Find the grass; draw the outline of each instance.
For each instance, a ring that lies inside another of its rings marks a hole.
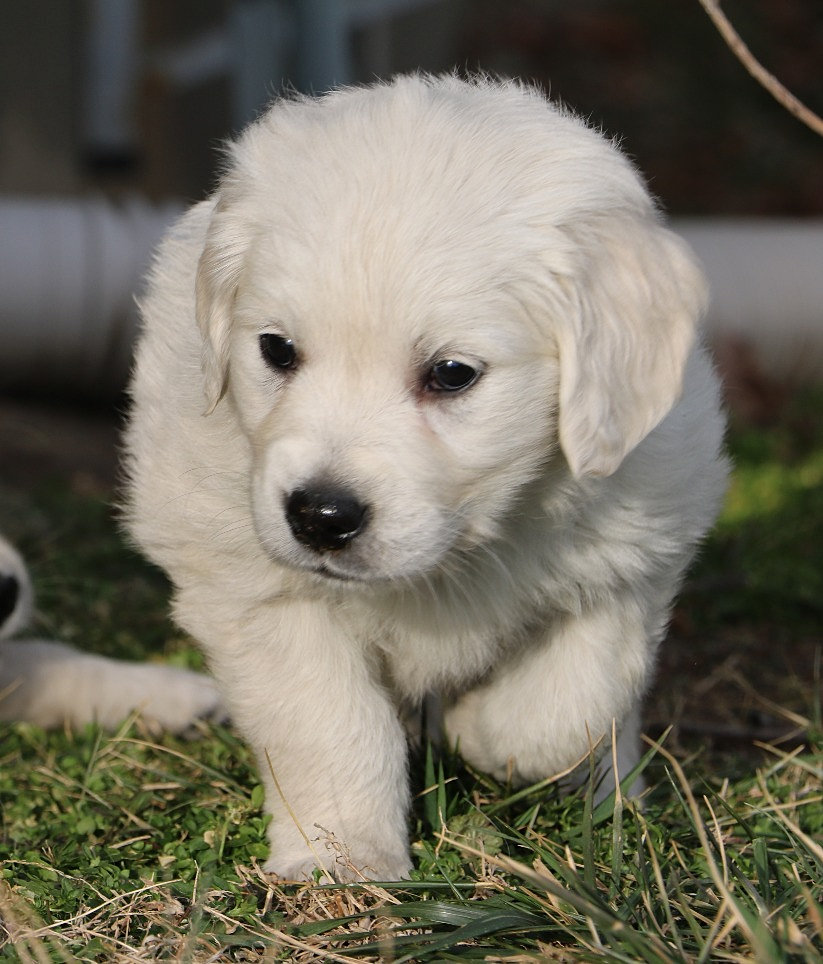
[[[743,781],[699,780],[693,790],[679,763],[664,750],[651,763],[655,785],[643,811],[620,799],[594,809],[587,794],[564,800],[548,788],[517,794],[449,761],[422,767],[427,786],[416,802],[414,845],[418,868],[413,881],[400,885],[278,886],[259,871],[257,860],[264,855],[260,792],[245,751],[225,728],[200,744],[151,744],[129,728],[109,737],[94,730],[50,736],[18,724],[3,745],[4,850],[0,902],[7,932],[6,959],[107,961],[160,960],[484,960],[548,958],[615,961],[820,960],[823,876],[823,756],[818,752],[771,753],[769,762]]]
[[[702,749],[674,735],[650,748],[645,762],[648,791],[642,809],[620,795],[595,808],[588,790],[564,798],[550,785],[518,791],[469,770],[456,759],[426,754],[412,763],[416,797],[411,829],[416,871],[408,883],[337,886],[280,886],[259,870],[266,851],[262,795],[248,750],[229,727],[203,727],[202,739],[152,741],[132,719],[118,731],[45,732],[23,723],[0,728],[0,959],[12,961],[450,961],[817,961],[823,959],[823,768],[818,676],[813,676],[823,618],[823,430],[811,413],[820,410],[820,395],[798,399],[768,431],[739,427],[730,439],[737,467],[727,509],[686,591],[670,647],[761,647],[756,684],[797,731],[793,744]],[[31,559],[40,599],[40,630],[99,651],[197,665],[198,655],[165,619],[165,583],[123,546],[102,499],[50,484],[33,491],[3,491],[1,524]],[[795,657],[796,686],[788,691],[782,657]],[[700,680],[673,678],[669,688],[694,687],[707,699]]]

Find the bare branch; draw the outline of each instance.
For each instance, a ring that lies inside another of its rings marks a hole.
[[[743,41],[721,9],[718,0],[698,0],[731,50],[751,75],[786,109],[817,134],[823,136],[823,119],[807,107],[797,98],[772,74],[757,60]]]

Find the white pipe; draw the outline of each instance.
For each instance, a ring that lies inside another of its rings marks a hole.
[[[0,389],[10,391],[68,390],[90,396],[109,394],[122,388],[129,365],[137,321],[134,295],[147,268],[153,248],[179,210],[176,204],[157,208],[136,199],[120,207],[101,199],[52,200],[0,198]]]
[[[0,390],[70,390],[91,396],[115,393],[125,383],[138,321],[134,300],[156,243],[183,207],[174,203],[156,207],[136,199],[120,207],[101,199],[43,200],[0,198]],[[749,341],[766,372],[775,376],[823,379],[823,223],[816,221],[676,221],[673,227],[692,244],[709,277],[712,293],[707,329],[711,340],[730,335]]]
[[[710,340],[731,336],[749,344],[764,372],[774,377],[800,380],[823,379],[823,222],[811,220],[706,220],[676,220],[672,227],[691,244],[702,264],[709,281],[711,295],[707,323],[707,332]]]

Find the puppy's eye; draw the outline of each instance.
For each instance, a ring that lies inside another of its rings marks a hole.
[[[265,333],[260,336],[259,341],[262,355],[269,366],[279,370],[293,370],[297,365],[297,352],[291,339],[275,334]]]
[[[450,359],[446,359],[433,365],[428,374],[426,384],[426,388],[431,391],[456,392],[467,389],[479,378],[480,372],[467,364]]]

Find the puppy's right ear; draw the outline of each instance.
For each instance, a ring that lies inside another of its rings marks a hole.
[[[196,276],[196,314],[203,341],[202,362],[207,409],[206,415],[213,411],[225,393],[228,383],[230,338],[234,303],[242,269],[245,245],[242,241],[243,233],[231,206],[224,200],[220,200],[215,208],[206,236],[204,248],[199,260]]]

